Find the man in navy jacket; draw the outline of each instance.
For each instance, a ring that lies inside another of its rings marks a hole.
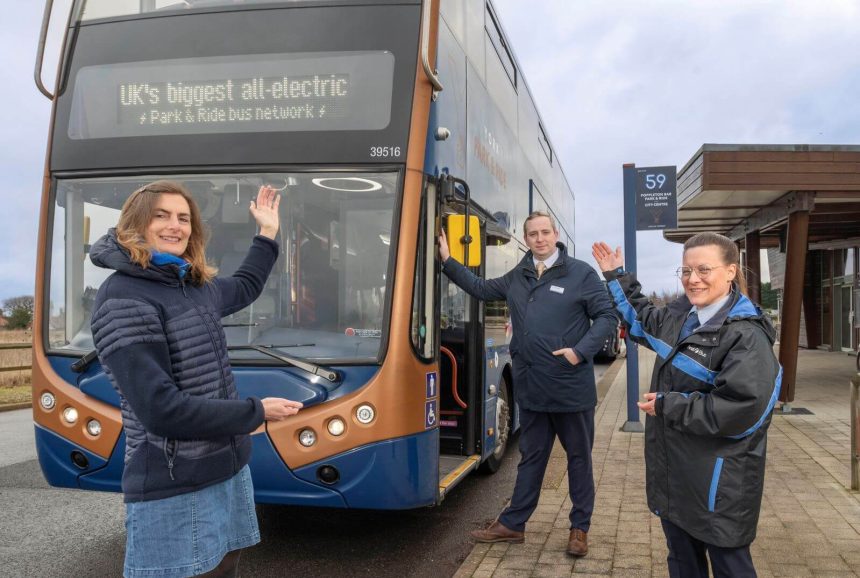
[[[514,397],[519,407],[521,459],[511,503],[488,529],[471,532],[479,542],[523,542],[525,524],[536,508],[545,471],[556,434],[567,452],[569,488],[573,505],[570,516],[571,528],[567,552],[575,557],[587,554],[587,538],[594,501],[591,455],[594,433],[594,414],[597,400],[592,358],[602,347],[605,339],[616,327],[617,319],[606,289],[594,269],[584,262],[568,256],[564,245],[558,242],[558,230],[550,214],[535,211],[524,222],[524,239],[530,250],[515,268],[500,278],[485,280],[476,276],[451,257],[444,232],[440,238],[440,253],[445,274],[470,295],[483,300],[506,300],[511,314],[513,333],[510,349],[513,362]]]

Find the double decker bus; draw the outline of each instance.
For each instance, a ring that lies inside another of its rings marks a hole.
[[[504,302],[478,303],[441,275],[435,242],[440,226],[465,226],[450,238],[466,243],[472,271],[486,277],[502,275],[524,255],[521,224],[532,209],[552,212],[572,253],[573,196],[492,3],[478,0],[74,0],[53,91],[42,84],[42,55],[53,6],[47,2],[35,83],[54,102],[41,206],[34,333],[33,392],[36,445],[43,473],[50,485],[119,492],[125,444],[117,397],[94,353],[90,322],[94,294],[109,272],[89,263],[89,246],[117,222],[123,201],[137,187],[162,177],[180,181],[194,194],[211,234],[207,257],[226,276],[236,270],[256,229],[246,207],[260,184],[281,189],[280,257],[260,297],[250,307],[222,319],[240,396],[278,396],[303,401],[305,409],[287,421],[264,424],[254,435],[251,467],[257,502],[354,508],[403,509],[437,504],[472,469],[496,470],[517,424],[509,349],[510,318]]]

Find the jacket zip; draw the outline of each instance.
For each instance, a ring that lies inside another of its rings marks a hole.
[[[214,336],[205,315],[200,309],[196,302],[192,299],[192,304],[203,322],[212,343],[214,351],[218,352],[219,350]],[[219,361],[219,368],[221,388],[221,399],[228,399],[228,393],[226,383],[226,378],[223,366]],[[231,454],[234,474],[238,471],[238,466],[236,452],[235,436],[230,436]],[[184,283],[182,284],[184,294]]]
[[[165,457],[167,461],[168,468],[170,477],[172,481],[175,481],[175,478],[173,474],[173,470],[175,462],[176,455],[178,452],[178,441],[165,438],[163,445],[163,449]],[[173,446],[172,452],[168,447],[172,440]]]
[[[175,459],[178,452],[178,441],[165,438],[163,446],[163,449],[167,464],[170,480],[175,481],[173,470],[175,466]],[[179,278],[180,287],[184,296],[188,298],[185,287],[184,279],[180,274],[177,267],[177,274]],[[172,452],[168,447],[172,442]]]

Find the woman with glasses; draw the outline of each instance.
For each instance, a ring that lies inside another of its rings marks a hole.
[[[260,541],[248,464],[251,450],[250,434],[268,420],[281,420],[296,413],[303,404],[281,398],[239,399],[229,361],[220,318],[247,307],[259,296],[278,256],[279,197],[272,187],[263,186],[249,208],[259,229],[241,266],[231,277],[215,277],[216,270],[208,265],[205,253],[206,236],[199,209],[190,193],[179,182],[159,181],[136,190],[124,203],[118,225],[94,245],[90,254],[94,264],[114,271],[98,290],[91,324],[100,362],[120,396],[126,444],[122,488],[126,505],[127,536],[124,577],[236,576],[240,550]]]
[[[649,509],[661,519],[669,550],[668,561],[670,577],[708,577],[708,559],[714,575],[737,578],[756,576],[749,548],[755,537],[763,490],[767,428],[780,389],[781,369],[773,351],[775,331],[760,309],[748,299],[737,246],[728,238],[711,232],[694,235],[684,244],[683,265],[677,270],[686,294],[665,307],[657,307],[645,297],[634,274],[624,271],[622,252],[602,242],[593,244],[593,255],[608,282],[611,293],[633,340],[657,352],[650,390],[638,405],[647,414],[645,437],[646,486]]]

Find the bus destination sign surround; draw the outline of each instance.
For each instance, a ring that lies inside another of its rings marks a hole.
[[[199,58],[88,66],[78,72],[74,90],[68,134],[71,139],[85,139],[188,134],[297,131],[380,130],[388,126],[391,114],[394,56],[388,51],[375,52],[276,54]]]

